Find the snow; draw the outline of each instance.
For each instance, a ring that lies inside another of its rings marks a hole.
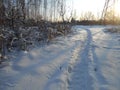
[[[106,32],[104,29],[109,28],[114,26],[81,26],[76,26],[72,27],[73,33],[63,37],[58,37],[52,40],[49,44],[42,46],[37,47],[29,51],[14,52],[13,55],[14,56],[13,60],[11,60],[7,61],[0,65],[0,90],[120,90],[120,58],[120,34]]]

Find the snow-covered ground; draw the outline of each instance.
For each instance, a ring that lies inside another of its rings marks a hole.
[[[73,33],[72,33],[67,36],[63,37],[59,37],[53,40],[50,44],[41,46],[42,47],[37,47],[33,49],[28,52],[24,52],[14,53],[14,59],[3,63],[5,65],[0,65],[0,90],[120,90],[120,34],[113,34],[105,31],[105,27],[103,26],[75,26],[71,29],[73,29]]]

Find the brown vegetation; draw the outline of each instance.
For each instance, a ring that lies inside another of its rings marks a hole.
[[[109,32],[114,33],[120,33],[120,27],[114,27],[113,28],[109,28],[105,29]]]

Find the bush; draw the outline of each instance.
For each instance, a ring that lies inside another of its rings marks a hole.
[[[114,33],[120,33],[120,27],[114,27],[113,28],[109,28],[105,29],[109,32]]]
[[[69,33],[70,31],[70,27],[71,29],[70,25],[66,24],[52,24],[48,22],[46,24],[45,22],[43,23],[38,24],[38,26],[26,27],[20,27],[16,29],[12,30],[14,29],[8,28],[1,28],[0,31],[0,56],[1,60],[5,55],[5,52],[12,52],[14,50],[30,50],[28,49],[32,47],[31,46],[35,47],[33,46],[37,44],[35,43],[39,43],[41,41],[46,41],[46,42],[50,41],[54,38],[60,35],[65,35]]]

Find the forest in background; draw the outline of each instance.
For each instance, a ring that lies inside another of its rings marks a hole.
[[[10,52],[17,49],[18,50],[30,50],[28,49],[35,46],[36,42],[48,42],[52,39],[57,36],[64,35],[70,32],[71,23],[70,25],[69,21],[68,23],[69,19],[66,23],[65,19],[66,9],[65,10],[66,1],[64,0],[24,0],[0,0],[0,13],[1,11],[0,18],[0,58],[3,59],[4,59],[7,52]],[[71,17],[72,16],[68,17],[71,18]]]

